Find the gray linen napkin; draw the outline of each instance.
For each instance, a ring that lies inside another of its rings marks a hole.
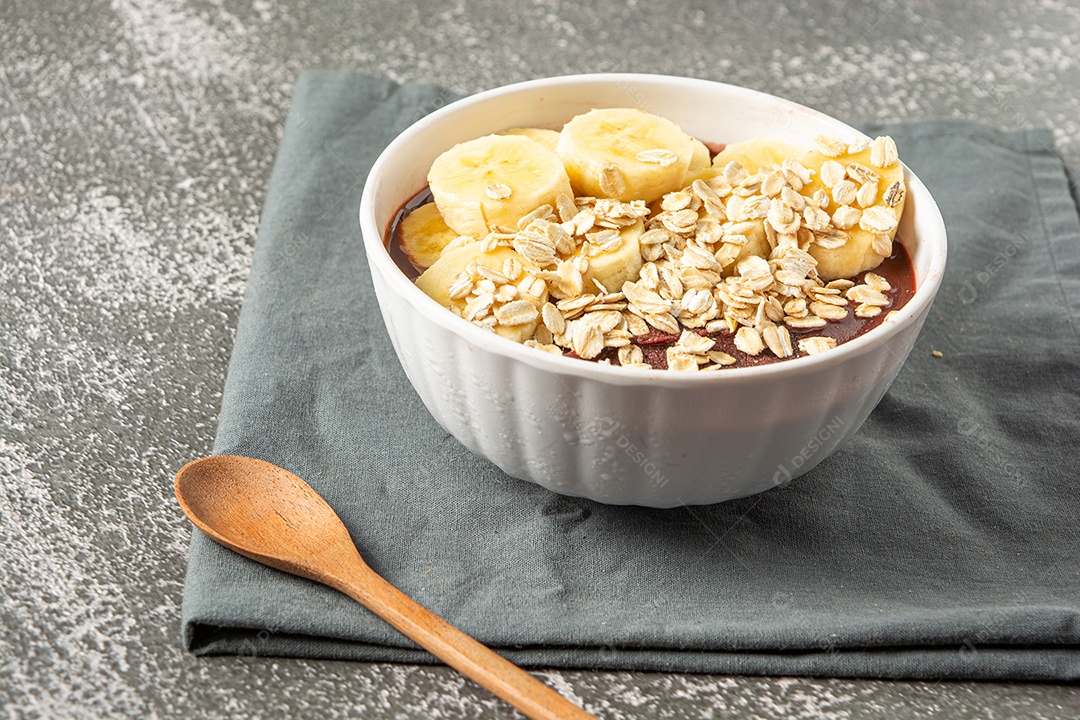
[[[958,121],[865,127],[868,133],[887,132],[939,201],[951,236],[949,271],[923,335],[895,384],[855,439],[810,474],[781,489],[715,506],[662,510],[608,506],[558,495],[506,476],[450,438],[427,413],[397,363],[376,305],[358,232],[357,209],[365,174],[376,155],[403,127],[453,98],[435,86],[403,85],[347,73],[317,73],[300,77],[269,188],[223,400],[215,452],[256,456],[288,468],[310,482],[335,507],[373,568],[429,608],[522,665],[729,673],[878,677],[1073,680],[1080,678],[1080,489],[1071,459],[1080,426],[1080,223],[1049,131],[1000,132]],[[274,571],[226,550],[194,532],[182,609],[186,646],[197,654],[256,654],[427,663],[431,658],[355,602],[322,586]]]

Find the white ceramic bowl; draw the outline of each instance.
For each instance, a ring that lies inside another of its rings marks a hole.
[[[783,484],[813,468],[857,430],[887,390],[914,344],[940,283],[946,260],[946,233],[939,210],[924,185],[907,170],[908,199],[898,234],[914,261],[917,291],[901,310],[877,328],[826,353],[763,366],[704,373],[678,373],[607,366],[546,354],[498,337],[450,313],[421,292],[392,261],[383,236],[398,209],[426,185],[426,173],[435,157],[457,143],[514,126],[558,127],[576,115],[597,107],[636,107],[671,119],[691,135],[708,142],[728,143],[759,137],[776,137],[809,147],[814,135],[829,134],[848,141],[857,135],[855,129],[809,108],[760,92],[709,81],[656,75],[602,74],[549,78],[502,87],[460,100],[418,121],[394,140],[374,163],[363,194],[360,215],[362,233],[378,301],[395,350],[412,384],[435,419],[472,451],[487,458],[509,474],[558,492],[608,503],[663,507],[712,503],[745,496]]]

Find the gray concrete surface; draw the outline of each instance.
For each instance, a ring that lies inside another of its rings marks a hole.
[[[1067,159],[1080,160],[1080,8],[1058,0],[991,3],[921,0],[768,3],[531,1],[352,3],[339,0],[83,0],[48,2],[0,1],[0,449],[0,715],[14,718],[150,717],[511,718],[515,713],[444,668],[240,658],[194,659],[180,648],[179,609],[189,530],[171,496],[171,474],[185,461],[208,452],[261,205],[293,82],[301,68],[350,68],[403,81],[427,81],[467,93],[530,77],[597,70],[664,72],[719,79],[786,96],[845,118],[904,119],[963,116],[999,127],[1051,126]],[[605,718],[848,717],[930,718],[1079,717],[1080,689],[1074,686],[747,678],[627,673],[547,672],[546,679]]]

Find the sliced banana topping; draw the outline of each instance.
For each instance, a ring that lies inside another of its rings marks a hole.
[[[520,127],[501,131],[498,135],[519,135],[534,140],[554,152],[556,149],[559,137],[559,132],[554,130],[534,127]]]
[[[889,138],[882,137],[864,144],[864,148],[855,153],[847,152],[852,147],[858,148],[861,143],[853,143],[837,156],[827,156],[815,150],[803,156],[803,165],[817,171],[817,175],[801,192],[815,196],[820,191],[829,191],[833,227],[848,234],[842,243],[834,236],[815,231],[817,239],[808,249],[818,262],[817,273],[825,280],[848,278],[875,267],[891,254],[892,242],[903,210],[905,193],[903,167],[895,157],[895,143]],[[891,159],[887,167],[880,164]]]
[[[606,108],[594,110],[574,118],[562,128],[558,148],[572,185],[578,194],[612,198],[623,201],[638,199],[651,202],[681,186],[695,152],[694,140],[669,120],[630,108]]]
[[[559,156],[541,144],[524,136],[512,135],[489,135],[457,145],[435,159],[428,174],[428,181],[435,203],[446,224],[459,234],[480,238],[497,226],[513,227],[519,218],[543,204],[554,205],[558,194],[571,195],[570,182]]]
[[[714,347],[717,332],[730,335],[728,349],[751,357],[766,353],[781,358],[825,352],[837,344],[832,338],[805,334],[852,315],[863,319],[878,316],[891,304],[889,282],[869,271],[890,254],[906,197],[903,168],[891,137],[815,138],[809,151],[772,139],[729,144],[713,158],[707,146],[668,121],[633,108],[592,110],[571,120],[560,130],[516,128],[457,145],[435,160],[428,176],[434,202],[411,211],[401,223],[402,244],[415,265],[427,268],[416,282],[423,291],[461,317],[502,336],[547,352],[649,368],[639,338],[657,336],[665,343],[668,368],[683,370],[716,369],[738,363],[735,357]],[[789,331],[804,333],[795,343]]]
[[[433,264],[448,245],[462,236],[447,226],[435,204],[425,204],[408,213],[402,221],[400,227],[402,244],[405,251],[415,266],[425,268]],[[471,241],[474,239],[466,236],[464,241]]]

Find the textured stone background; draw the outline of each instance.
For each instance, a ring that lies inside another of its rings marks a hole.
[[[250,0],[105,0],[38,2],[0,1],[0,423],[0,589],[0,715],[11,717],[206,717],[441,718],[514,717],[509,709],[443,668],[230,658],[195,660],[179,648],[179,609],[189,530],[171,495],[171,475],[184,461],[208,453],[262,200],[294,79],[303,68],[350,68],[403,81],[431,81],[463,93],[543,75],[601,70],[664,72],[725,80],[789,97],[843,118],[904,119],[963,116],[1003,128],[1051,125],[1066,159],[1080,161],[1080,7],[1056,0],[975,3],[898,0],[777,4],[698,2],[567,3],[556,0],[456,3]],[[606,718],[831,717],[1080,717],[1080,688],[1073,686],[804,680],[562,671],[544,677]]]

